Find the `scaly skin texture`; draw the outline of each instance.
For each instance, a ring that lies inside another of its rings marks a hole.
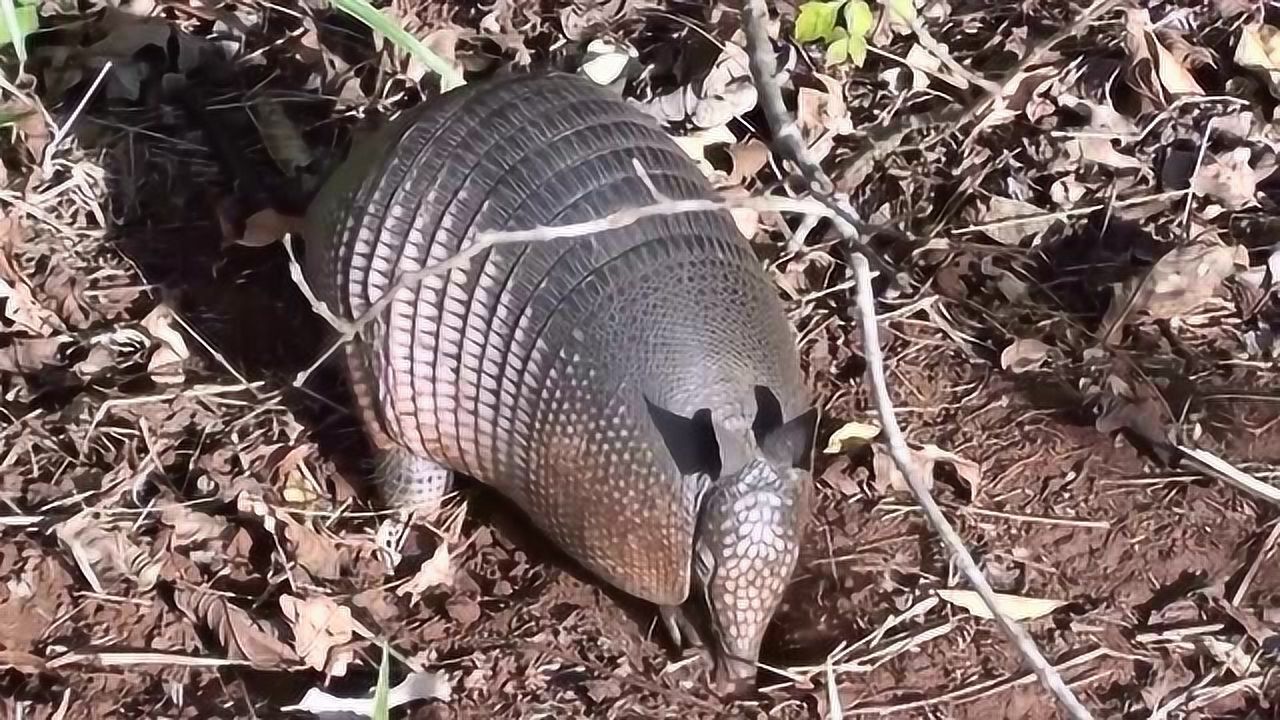
[[[393,301],[345,352],[358,407],[375,445],[389,456],[391,495],[413,497],[415,483],[437,483],[440,469],[465,473],[499,490],[527,512],[532,522],[581,564],[620,589],[670,610],[688,599],[694,570],[711,609],[720,677],[736,683],[753,676],[759,640],[794,566],[809,495],[808,450],[814,423],[791,328],[771,283],[726,212],[658,216],[590,237],[494,247],[457,270],[397,290]],[[633,165],[637,159],[661,196],[674,199],[711,198],[711,189],[696,167],[654,122],[615,96],[570,75],[538,75],[468,86],[413,108],[359,148],[318,194],[308,218],[307,278],[318,298],[340,317],[356,318],[395,284],[395,276],[451,257],[481,230],[527,228],[585,221],[656,201]]]

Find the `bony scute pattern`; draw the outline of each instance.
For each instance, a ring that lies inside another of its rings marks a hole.
[[[816,417],[801,375],[792,328],[759,261],[726,211],[659,215],[580,238],[491,247],[450,272],[397,288],[397,277],[452,257],[487,230],[521,230],[594,220],[663,199],[710,199],[712,189],[688,157],[648,116],[578,77],[553,74],[524,76],[460,88],[404,113],[326,184],[308,220],[307,276],[318,297],[340,316],[357,317],[389,291],[395,298],[346,350],[346,362],[361,417],[384,460],[377,473],[388,500],[428,504],[451,472],[465,473],[510,497],[545,535],[602,580],[659,606],[666,623],[685,602],[709,602],[717,678],[735,685],[753,680],[759,642],[795,564],[810,479],[808,464]]]

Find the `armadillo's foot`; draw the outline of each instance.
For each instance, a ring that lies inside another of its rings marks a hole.
[[[443,500],[453,487],[453,474],[451,470],[431,460],[417,456],[402,448],[388,448],[378,452],[375,482],[380,498],[386,506],[397,509],[416,510],[432,518],[439,510]]]
[[[686,640],[689,647],[700,648],[706,647],[697,630],[679,606],[664,606],[658,608],[660,618],[667,632],[677,648],[682,648]]]

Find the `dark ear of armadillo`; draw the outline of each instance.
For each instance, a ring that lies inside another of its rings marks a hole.
[[[771,391],[758,385],[756,391],[758,407],[756,422],[753,426],[760,446],[766,457],[777,464],[789,464],[793,467],[810,470],[817,429],[818,408],[814,407],[789,421],[783,422],[781,406]]]
[[[678,468],[683,475],[704,473],[713,478],[718,477],[721,469],[721,456],[710,409],[706,408],[699,409],[689,418],[657,406],[646,398],[646,403],[650,417]]]

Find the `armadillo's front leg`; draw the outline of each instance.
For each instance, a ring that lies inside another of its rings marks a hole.
[[[373,448],[375,461],[374,484],[381,502],[390,509],[416,510],[428,517],[435,517],[444,497],[453,488],[453,475],[450,470],[430,460],[416,456],[400,445],[387,433],[375,408],[374,379],[368,365],[368,358],[359,350],[351,346],[346,347],[344,357],[358,414]]]
[[[381,501],[389,508],[419,511],[427,517],[435,516],[441,505],[444,497],[452,490],[454,482],[452,471],[433,461],[415,455],[403,448],[393,446],[377,450],[377,467],[375,471],[375,482]]]

